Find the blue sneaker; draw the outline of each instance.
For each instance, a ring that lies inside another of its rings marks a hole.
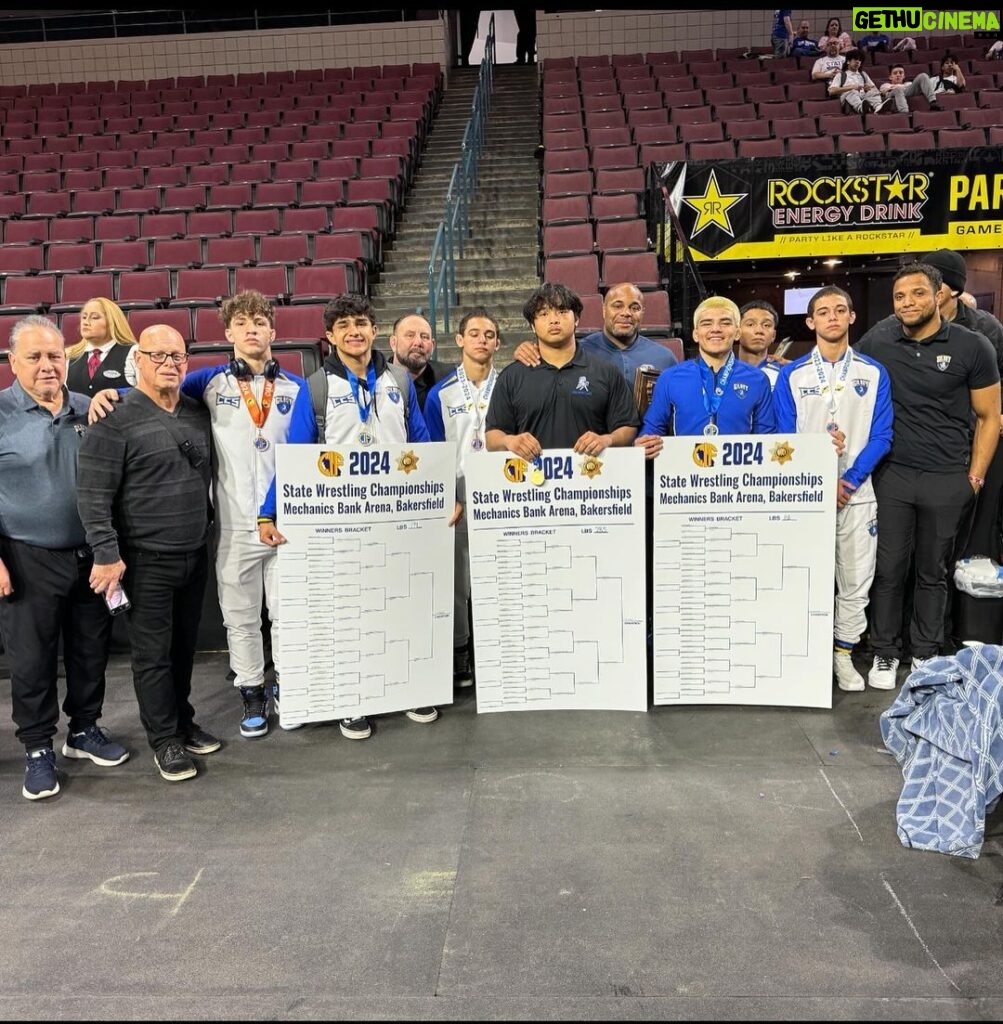
[[[26,752],[26,762],[22,795],[29,800],[37,800],[56,795],[60,790],[56,767],[55,753],[51,747]]]
[[[305,723],[287,724],[283,723],[280,716],[280,684],[276,682],[272,684],[272,703],[274,711],[279,720],[280,727],[286,731],[292,731],[303,727]]]
[[[243,712],[240,724],[240,733],[243,737],[252,738],[264,736],[268,731],[268,700],[263,686],[255,687],[241,687],[240,691],[243,702]]]
[[[80,732],[68,734],[62,748],[63,756],[76,759],[88,759],[101,766],[116,766],[127,760],[131,754],[121,745],[111,740],[102,728],[93,723]]]

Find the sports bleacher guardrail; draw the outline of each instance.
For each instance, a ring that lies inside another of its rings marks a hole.
[[[460,158],[454,166],[445,202],[445,213],[437,229],[428,264],[428,318],[434,334],[438,332],[438,314],[441,309],[444,335],[450,332],[450,307],[457,299],[455,280],[455,258],[464,256],[464,242],[470,231],[470,209],[476,189],[478,161],[484,144],[485,126],[491,100],[495,59],[495,25],[492,13],[486,40],[484,56],[481,62],[477,86],[472,103],[472,112],[464,133]]]

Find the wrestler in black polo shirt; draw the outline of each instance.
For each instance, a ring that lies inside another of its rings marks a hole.
[[[901,645],[901,621],[905,582],[911,558],[915,557],[916,581],[910,634],[913,664],[941,653],[946,605],[948,562],[958,531],[966,522],[999,439],[1000,379],[993,347],[983,335],[942,320],[936,298],[943,279],[936,267],[919,263],[902,268],[893,281],[893,312],[902,324],[899,337],[872,331],[863,337],[856,349],[884,364],[890,375],[895,416],[893,444],[889,456],[874,475],[879,521],[877,563],[871,606],[871,642],[876,656],[867,682],[879,689],[894,689]],[[971,432],[972,413],[975,417],[974,438]]]
[[[536,459],[544,448],[573,448],[582,454],[597,454],[609,447],[631,446],[640,423],[634,401],[620,369],[583,351],[575,342],[575,331],[583,306],[579,297],[561,284],[545,284],[533,292],[524,306],[524,314],[539,340],[541,363],[534,367],[512,362],[498,377],[486,419],[486,443],[489,450],[508,450],[524,459]]]

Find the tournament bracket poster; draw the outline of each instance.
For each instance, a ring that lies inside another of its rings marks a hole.
[[[485,452],[466,460],[465,466],[478,712],[541,709],[646,710],[646,632],[644,572],[644,462],[641,448],[616,448],[591,457],[561,449],[549,450],[532,462],[501,452]]]
[[[829,434],[668,437],[655,463],[654,526],[654,700],[656,704],[732,704],[831,708],[837,457]]]
[[[276,452],[278,528],[288,541],[278,548],[281,691],[280,719],[284,726],[452,703],[453,533],[448,524],[454,510],[455,444],[439,443],[364,447],[357,445],[277,445]]]

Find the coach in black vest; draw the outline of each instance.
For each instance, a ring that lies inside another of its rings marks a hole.
[[[102,389],[134,386],[136,382],[135,349],[136,341],[123,312],[113,301],[103,297],[90,300],[83,307],[80,318],[80,341],[67,350],[68,365],[66,383],[69,390],[92,397]]]

